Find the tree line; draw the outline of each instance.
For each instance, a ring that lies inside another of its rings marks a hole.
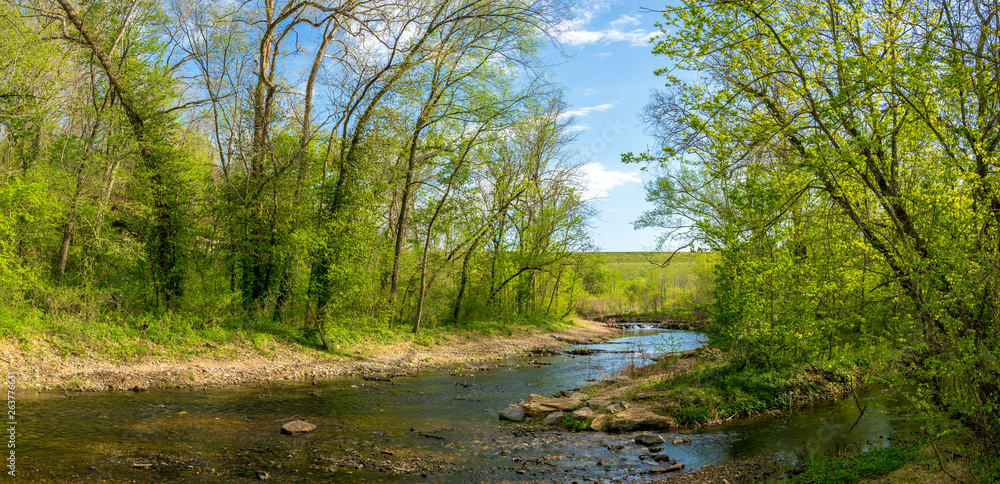
[[[422,323],[505,317],[561,317],[569,313],[577,281],[574,253],[588,246],[584,225],[590,212],[580,195],[570,143],[573,137],[558,89],[548,82],[539,54],[564,8],[542,0],[341,0],[332,2],[261,0],[218,2],[206,0],[7,0],[0,4],[0,244],[0,293],[6,307],[70,313],[86,310],[119,315],[181,312],[214,317],[221,314],[316,328],[324,341],[325,324],[401,322],[418,331]]]
[[[710,1],[691,0],[667,9],[662,27],[670,33],[659,39],[653,52],[668,57],[673,64],[659,71],[668,87],[654,94],[644,116],[662,142],[663,152],[626,158],[660,161],[661,177],[647,191],[655,206],[639,224],[667,228],[674,237],[718,251],[721,262],[717,271],[714,325],[722,338],[747,360],[806,359],[822,369],[823,362],[872,350],[892,355],[893,381],[914,391],[913,404],[970,430],[990,456],[996,456],[1000,422],[1000,191],[997,156],[1000,145],[1000,21],[996,3],[972,1]]]

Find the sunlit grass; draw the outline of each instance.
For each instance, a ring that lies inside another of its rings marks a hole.
[[[512,318],[445,324],[427,324],[415,335],[410,324],[392,323],[365,317],[339,318],[327,322],[324,328],[330,348],[323,352],[318,329],[299,320],[277,322],[269,318],[250,319],[236,316],[219,320],[208,320],[186,313],[142,314],[135,316],[114,312],[104,313],[94,319],[78,312],[61,311],[49,312],[31,308],[6,308],[0,308],[0,338],[18,343],[23,351],[33,354],[50,354],[65,358],[84,357],[115,362],[136,363],[154,359],[187,360],[195,358],[229,359],[248,354],[266,357],[283,350],[334,356],[354,356],[353,348],[384,346],[407,343],[428,347],[442,344],[457,337],[480,336],[507,336],[535,332],[554,332],[572,327],[572,321],[540,318]]]

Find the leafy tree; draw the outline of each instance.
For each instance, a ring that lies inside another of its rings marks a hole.
[[[679,214],[693,221],[694,234],[722,251],[717,320],[739,342],[792,351],[830,351],[848,330],[862,331],[859,337],[899,346],[908,354],[903,374],[921,389],[922,402],[969,427],[987,447],[995,448],[1000,429],[1000,370],[996,353],[999,316],[997,291],[998,203],[996,151],[1000,134],[997,121],[997,19],[970,3],[842,2],[756,1],[718,2],[687,1],[666,9],[665,31],[653,51],[670,58],[675,67],[659,71],[667,80],[667,90],[656,97],[647,112],[662,138],[666,157],[691,166],[657,183],[650,196],[661,205],[644,223]],[[901,327],[867,321],[902,311]]]

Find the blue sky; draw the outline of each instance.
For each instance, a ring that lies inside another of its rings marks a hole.
[[[576,129],[580,130],[576,148],[584,163],[583,170],[587,195],[599,212],[593,222],[592,238],[601,251],[641,251],[655,249],[658,232],[650,229],[634,230],[632,222],[651,206],[645,199],[644,182],[651,179],[650,173],[640,171],[640,166],[621,164],[621,154],[629,151],[639,153],[654,146],[654,140],[645,134],[638,116],[649,99],[650,90],[663,85],[663,80],[653,74],[654,70],[665,65],[667,59],[652,54],[649,38],[658,31],[654,24],[663,18],[659,13],[642,12],[642,7],[658,10],[664,8],[662,3],[627,0],[592,0],[578,3],[573,7],[574,19],[563,23],[557,36],[566,58],[552,47],[546,56],[553,64],[554,80],[566,87],[566,100],[570,105],[570,112],[576,116]]]

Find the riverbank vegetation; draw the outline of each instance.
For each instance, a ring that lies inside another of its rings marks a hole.
[[[709,252],[680,252],[675,254],[651,252],[604,252],[582,254],[581,266],[586,268],[581,275],[581,285],[584,292],[576,306],[578,315],[585,317],[613,315],[637,315],[670,319],[702,320],[706,318],[713,296],[713,268],[717,261],[716,254]]]
[[[996,479],[1000,434],[1000,187],[997,183],[1000,117],[997,71],[1000,37],[995,9],[972,2],[734,2],[690,1],[667,7],[654,53],[664,56],[666,89],[654,94],[646,112],[646,121],[662,142],[662,152],[624,156],[627,161],[646,161],[661,172],[647,195],[656,206],[640,220],[640,226],[663,227],[672,246],[693,245],[715,251],[719,257],[713,309],[713,343],[727,349],[746,365],[774,366],[776,361],[800,361],[825,369],[856,348],[871,347],[886,355],[884,379],[892,385],[916,389],[911,402],[920,409],[931,436],[967,433],[974,443],[967,452],[982,459],[982,480]]]
[[[43,0],[0,2],[0,218],[0,337],[51,340],[61,351],[78,352],[82,344],[125,356],[142,354],[141,345],[195,347],[239,337],[254,341],[272,338],[332,349],[339,341],[363,338],[395,340],[433,328],[545,327],[569,317],[581,293],[581,251],[590,249],[584,226],[591,211],[581,198],[575,160],[566,145],[574,136],[557,88],[546,81],[540,50],[565,9],[549,2],[484,0],[326,3],[305,2],[121,1],[76,2]]]

